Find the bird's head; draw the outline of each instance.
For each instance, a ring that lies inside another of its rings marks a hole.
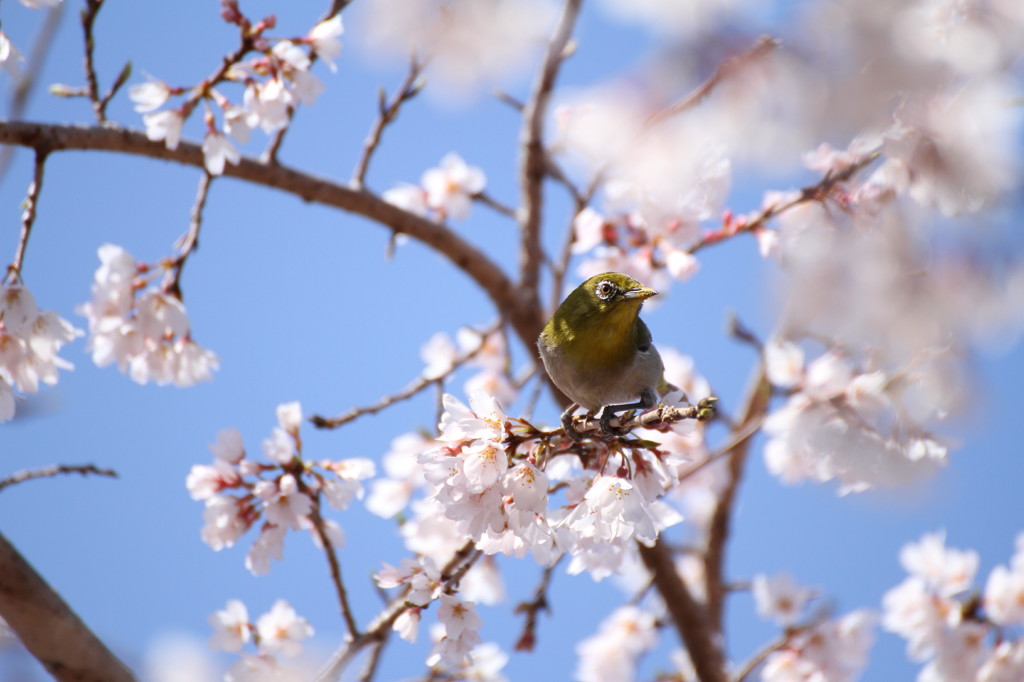
[[[602,337],[616,337],[628,335],[634,325],[643,301],[657,294],[655,290],[644,286],[634,279],[622,273],[608,272],[589,278],[568,295],[559,307],[549,324],[548,333],[555,334],[558,341],[570,341],[590,336],[595,328],[603,330]]]

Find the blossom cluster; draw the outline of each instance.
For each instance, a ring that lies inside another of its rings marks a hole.
[[[248,458],[241,435],[236,429],[223,429],[210,449],[216,457],[210,465],[194,465],[186,479],[186,486],[192,498],[205,504],[202,538],[214,551],[233,546],[249,529],[262,520],[259,534],[246,557],[245,565],[255,576],[269,572],[271,558],[282,560],[284,539],[288,530],[309,530],[318,546],[325,540],[334,548],[344,545],[344,531],[332,520],[319,518],[318,512],[321,496],[335,509],[344,510],[355,499],[363,496],[361,481],[374,475],[375,469],[372,460],[358,458],[314,462],[302,460],[302,443],[299,432],[302,417],[300,403],[294,402],[279,405],[277,410],[278,425],[262,443],[262,452],[267,461],[261,462]]]
[[[241,154],[229,138],[241,144],[247,144],[254,129],[261,129],[269,135],[288,126],[292,112],[299,104],[312,106],[323,90],[323,83],[310,72],[313,55],[325,61],[332,71],[337,69],[334,60],[342,53],[339,38],[343,31],[340,14],[322,21],[301,38],[272,40],[263,35],[265,31],[274,27],[276,21],[272,15],[255,24],[241,14],[236,2],[224,2],[223,18],[228,22],[238,25],[249,47],[257,55],[247,60],[242,55],[219,73],[216,81],[207,80],[192,88],[174,87],[155,79],[131,87],[129,93],[137,112],[142,113],[148,139],[162,141],[170,149],[175,149],[180,140],[184,123],[200,103],[204,103],[206,130],[202,147],[207,171],[212,175],[222,175],[226,163],[238,164]],[[224,83],[234,83],[244,86],[242,102],[233,101],[215,87]],[[161,109],[173,96],[186,94],[186,100],[177,108]],[[221,114],[219,128],[215,111]]]
[[[761,670],[761,679],[767,682],[790,682],[798,680],[827,680],[831,682],[853,682],[867,663],[868,654],[873,643],[873,629],[876,618],[870,611],[861,609],[836,618],[808,618],[808,606],[818,594],[817,590],[797,584],[789,574],[782,573],[775,576],[756,575],[752,581],[751,589],[758,614],[786,629],[787,634],[783,645],[767,655]]]
[[[770,414],[764,422],[764,431],[771,437],[763,450],[768,469],[788,484],[807,479],[823,482],[837,479],[841,493],[862,491],[878,485],[894,485],[931,473],[946,462],[948,448],[918,425],[918,420],[937,419],[936,411],[913,404],[912,395],[914,376],[910,371],[898,374],[881,369],[861,368],[839,350],[833,348],[806,364],[802,348],[791,341],[776,339],[767,343],[764,350],[767,377],[773,385],[791,391],[785,404]]]
[[[1024,679],[1024,641],[1019,636],[1024,622],[1024,534],[1018,535],[1015,552],[1009,565],[998,565],[990,572],[984,589],[979,592],[974,585],[980,559],[976,552],[947,547],[943,533],[933,533],[903,547],[900,560],[909,577],[884,595],[882,626],[907,640],[907,654],[911,659],[925,664],[918,679],[933,682],[1007,682]]]
[[[55,385],[58,380],[58,369],[72,369],[72,364],[58,356],[61,347],[83,333],[52,311],[40,311],[30,291],[21,284],[0,285],[0,422],[11,420],[15,413],[15,390],[25,394],[35,394],[40,384]]]
[[[220,362],[214,353],[198,345],[191,337],[191,329],[184,305],[180,298],[155,281],[162,271],[173,269],[173,264],[163,263],[155,268],[139,262],[121,246],[106,244],[98,249],[100,264],[94,275],[91,300],[80,306],[79,312],[87,318],[89,330],[89,347],[94,362],[102,368],[114,363],[140,385],[152,381],[160,385],[172,384],[183,387],[211,379]]]
[[[561,106],[555,114],[559,130],[555,150],[570,159],[581,157],[606,178],[603,187],[604,211],[587,206],[575,217],[573,254],[588,256],[577,268],[581,278],[606,271],[621,271],[660,289],[666,289],[673,279],[684,281],[696,274],[700,265],[691,251],[703,238],[702,222],[720,215],[731,181],[731,164],[724,146],[703,126],[690,119],[673,119],[650,126],[647,112],[622,102],[632,100],[617,91],[592,94],[590,99]]]
[[[469,165],[457,154],[453,152],[443,156],[439,166],[428,169],[423,174],[419,185],[401,184],[384,192],[383,196],[384,200],[409,212],[421,216],[430,216],[442,221],[449,217],[456,219],[465,219],[469,214],[472,199],[483,192],[486,186],[486,174],[478,167]]]
[[[581,682],[613,682],[624,680],[636,679],[635,669],[641,656],[655,647],[658,640],[658,631],[655,615],[634,605],[627,605],[618,608],[602,622],[597,632],[579,643],[576,648],[578,663],[575,678]]]
[[[302,653],[302,641],[314,635],[314,629],[284,600],[276,601],[269,612],[262,615],[254,622],[250,621],[247,608],[243,602],[234,599],[228,601],[224,609],[213,613],[209,618],[210,625],[215,629],[208,643],[213,649],[242,654],[239,660],[232,665],[225,675],[226,682],[259,682],[271,679],[293,679],[288,670],[278,662],[277,657],[295,658]],[[257,653],[242,652],[250,642],[256,646]]]

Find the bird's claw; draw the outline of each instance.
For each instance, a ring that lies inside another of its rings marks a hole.
[[[571,414],[564,414],[562,417],[562,422],[563,428],[567,436],[574,441],[578,442],[585,438],[583,434],[576,430],[575,425],[575,417]]]

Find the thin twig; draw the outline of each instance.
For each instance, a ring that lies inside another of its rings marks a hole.
[[[496,332],[503,325],[500,321],[491,327],[479,333],[481,338],[478,346],[456,358],[449,369],[442,375],[438,377],[420,377],[405,389],[397,393],[386,396],[376,403],[371,405],[353,408],[346,413],[334,418],[329,418],[314,414],[309,420],[318,428],[331,429],[337,428],[366,415],[375,414],[394,404],[411,398],[432,385],[440,383],[448,376],[475,357],[483,350],[487,337]]]
[[[516,111],[521,113],[525,107],[523,103],[507,92],[498,88],[493,93],[496,99],[503,103],[508,105]]]
[[[319,500],[315,497],[316,501],[309,516],[313,524],[328,561],[332,579],[339,601],[339,606],[349,634],[350,638],[354,639],[359,636],[358,625],[353,614],[341,573],[341,567],[333,545],[326,531],[325,523],[319,509]],[[307,494],[312,494],[307,489]]]
[[[624,432],[636,428],[654,428],[680,421],[691,419],[701,419],[702,410],[707,409],[706,406],[696,405],[681,407],[663,405],[650,411],[635,415],[623,422],[617,417],[610,420],[611,428]],[[601,431],[600,420],[594,417],[587,417],[573,422],[573,428],[579,435]],[[556,432],[564,429],[558,428]]]
[[[746,440],[756,434],[762,426],[763,420],[759,418],[748,423],[731,434],[729,440],[717,450],[703,459],[692,467],[678,474],[678,482],[692,476],[715,461],[731,454],[733,450]]]
[[[701,249],[721,242],[738,234],[757,231],[764,228],[768,221],[799,205],[813,201],[821,202],[827,200],[841,183],[848,181],[857,173],[881,157],[881,152],[876,151],[835,173],[829,172],[816,184],[804,187],[790,200],[768,206],[749,219],[727,223],[719,230],[705,234],[701,240],[688,249],[690,253],[695,253]]]
[[[472,198],[487,206],[498,213],[510,217],[515,218],[517,214],[516,210],[500,202],[484,192],[472,196]]]
[[[38,204],[44,176],[45,164],[48,154],[47,150],[37,147],[34,161],[33,178],[29,185],[24,202],[20,234],[13,262],[8,268],[7,279],[12,282],[21,279],[24,257],[28,242],[38,210]]]
[[[581,5],[581,0],[566,0],[553,35],[547,46],[546,53],[536,83],[523,111],[523,124],[520,134],[521,155],[519,166],[519,177],[521,196],[521,207],[519,218],[521,235],[520,254],[520,286],[525,300],[537,305],[540,269],[544,259],[540,236],[541,221],[543,210],[543,180],[548,169],[547,154],[544,144],[544,125],[554,84],[565,55]]]
[[[372,156],[379,146],[384,129],[396,119],[403,104],[417,95],[422,89],[423,83],[421,77],[425,64],[414,55],[410,57],[408,70],[402,83],[387,103],[383,103],[383,93],[381,96],[382,102],[379,108],[379,113],[364,143],[363,151],[350,182],[353,187],[362,188],[365,183],[365,179]]]
[[[533,651],[536,641],[536,629],[539,613],[550,610],[547,594],[555,568],[563,557],[559,557],[557,561],[551,565],[544,568],[541,579],[534,592],[533,599],[528,602],[522,602],[516,607],[515,612],[527,614],[522,633],[516,643],[514,648],[518,651]]]
[[[104,0],[86,0],[81,15],[81,23],[84,35],[84,67],[89,99],[92,103],[93,109],[98,123],[102,125],[106,122],[105,105],[102,101],[99,92],[98,78],[95,70],[94,57],[95,44],[93,30],[94,24]]]
[[[645,127],[653,126],[677,114],[694,107],[707,97],[718,84],[748,64],[768,54],[779,46],[780,41],[771,36],[764,35],[760,37],[754,46],[742,53],[732,57],[720,63],[712,75],[695,89],[685,96],[665,109],[652,114],[645,123]]]
[[[49,9],[31,50],[25,70],[15,85],[7,112],[7,120],[21,120],[29,98],[39,79],[39,75],[52,46],[58,29],[65,5],[62,3]],[[5,146],[0,149],[0,184],[6,175],[13,157],[14,147]]]
[[[366,662],[358,678],[360,682],[371,682],[376,673],[384,649],[388,640],[387,631],[384,631],[385,635],[374,645]]]
[[[278,163],[278,155],[286,134],[289,130],[297,110],[295,106],[289,104],[285,125],[275,132],[268,145],[260,157],[262,162],[270,165]],[[317,23],[325,21],[340,13],[353,0],[333,0],[328,9]],[[320,56],[313,49],[308,56],[310,69]]]
[[[202,223],[203,213],[214,176],[204,169],[200,177],[195,199],[189,215],[189,228],[178,244],[179,253],[174,259],[168,278],[164,285],[165,291],[179,299],[184,300],[180,285],[182,271],[189,257],[198,249],[199,241],[199,234]]]
[[[734,682],[745,682],[772,653],[786,648],[795,637],[817,626],[821,619],[817,619],[803,625],[787,628],[782,637],[764,647],[749,659],[744,665],[739,668],[733,677]]]
[[[373,620],[363,633],[344,643],[336,650],[324,668],[316,678],[316,682],[333,682],[338,679],[347,667],[363,648],[376,643],[387,637],[388,631],[394,623],[409,607],[404,592],[389,603]],[[442,569],[442,581],[448,581],[463,575],[465,570],[460,570],[464,561],[471,566],[473,553],[479,556],[473,541],[469,540],[455,553]]]
[[[0,491],[10,486],[30,480],[42,478],[49,478],[67,474],[78,474],[83,476],[95,475],[113,478],[118,478],[117,472],[111,469],[99,468],[95,465],[90,464],[86,465],[53,465],[37,469],[18,471],[0,480]]]

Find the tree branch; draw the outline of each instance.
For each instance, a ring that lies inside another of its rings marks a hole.
[[[131,672],[95,635],[7,540],[0,533],[0,615],[17,635],[23,644],[54,678],[63,682],[132,682],[135,678]]]
[[[705,609],[695,600],[677,571],[671,552],[660,538],[652,548],[638,543],[640,556],[652,576],[652,583],[658,590],[675,627],[684,643],[700,682],[726,682],[726,662],[722,651],[713,636],[714,631],[710,626]]]
[[[305,201],[338,208],[364,217],[419,240],[442,254],[484,290],[521,338],[532,344],[544,324],[539,306],[530,304],[500,268],[481,251],[444,225],[412,214],[386,202],[371,192],[353,189],[279,164],[266,165],[246,156],[236,165],[227,164],[224,174],[292,194]],[[175,150],[168,150],[163,143],[148,140],[143,133],[108,124],[104,127],[16,122],[1,122],[0,127],[0,144],[11,144],[54,151],[71,150],[111,151],[171,161],[199,168],[205,167],[200,145],[182,141]]]
[[[547,168],[547,156],[543,141],[544,122],[555,81],[566,51],[581,4],[581,0],[566,0],[561,16],[548,46],[538,78],[523,112],[523,126],[520,136],[522,151],[519,168],[520,183],[522,195],[520,213],[521,242],[520,263],[520,282],[524,298],[537,308],[540,267],[544,259],[540,240],[540,231],[543,203],[543,181]]]
[[[708,528],[707,545],[705,553],[705,568],[707,587],[707,609],[711,630],[717,634],[722,631],[724,599],[727,592],[723,575],[727,540],[731,529],[733,505],[743,475],[746,459],[752,440],[748,437],[735,440],[729,456],[729,479],[724,489],[720,494]],[[767,410],[771,396],[771,387],[767,380],[762,361],[755,371],[734,433],[744,434],[753,424],[760,423]]]
[[[72,473],[84,476],[91,474],[113,478],[118,478],[118,474],[113,469],[102,469],[91,464],[86,465],[53,465],[37,469],[18,471],[0,480],[0,490],[30,480],[41,478],[49,478]]]
[[[45,164],[48,152],[45,148],[37,148],[34,161],[33,178],[28,188],[24,204],[20,234],[14,259],[8,270],[8,279],[20,279],[23,267],[23,261],[28,242],[36,216],[44,176]]]
[[[654,113],[646,120],[646,126],[652,126],[699,104],[722,81],[751,62],[766,55],[779,46],[779,41],[771,36],[766,35],[760,37],[755,45],[744,52],[726,60],[719,65],[711,76],[695,89],[666,109]]]

